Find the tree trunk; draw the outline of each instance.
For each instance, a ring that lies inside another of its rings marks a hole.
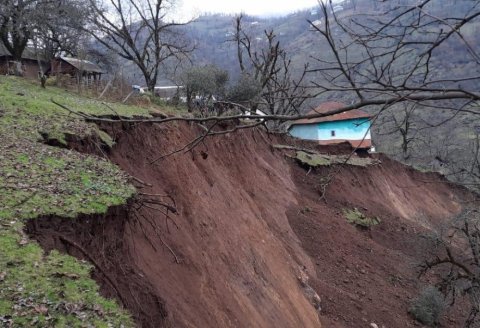
[[[154,97],[156,96],[155,91],[156,81],[151,78],[147,73],[144,73],[145,80],[148,90],[150,91],[152,96]]]

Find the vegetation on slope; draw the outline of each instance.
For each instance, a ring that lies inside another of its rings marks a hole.
[[[369,217],[364,214],[356,208],[352,209],[344,209],[343,212],[346,219],[349,223],[363,228],[367,228],[367,229],[373,226],[377,225],[382,221],[377,217]]]
[[[345,57],[344,67],[359,69],[352,77],[357,78],[356,84],[362,88],[368,84],[366,76],[371,76],[371,72],[383,72],[379,67],[393,67],[387,71],[394,72],[388,80],[395,81],[386,91],[408,85],[407,95],[412,96],[411,91],[423,86],[417,85],[424,73],[429,76],[428,80],[431,87],[439,88],[441,94],[446,89],[464,89],[474,92],[479,89],[478,70],[478,60],[471,56],[472,52],[478,54],[479,34],[474,32],[480,28],[480,23],[477,19],[468,20],[468,24],[456,28],[453,36],[438,44],[433,53],[423,48],[434,33],[446,33],[451,27],[442,24],[450,20],[461,22],[463,18],[475,13],[476,9],[471,0],[446,1],[428,1],[421,11],[404,16],[409,18],[389,27],[384,22],[393,21],[399,11],[418,4],[412,0],[400,0],[384,1],[358,0],[342,2],[343,9],[336,13],[337,19],[345,24],[352,16],[357,23],[350,26],[351,32],[359,34],[348,42],[350,36],[330,17],[331,38],[339,45],[343,41],[349,52],[338,49],[341,58]],[[479,104],[473,104],[464,111],[465,102],[458,100],[446,100],[434,103],[428,101],[396,104],[388,108],[381,108],[382,112],[375,121],[372,128],[373,140],[377,150],[422,170],[440,171],[453,181],[467,186],[478,191],[480,184],[478,164],[480,124],[476,114]],[[312,71],[307,78],[319,85],[326,85],[325,69],[334,65],[336,59],[326,40],[307,23],[307,19],[313,22],[321,29],[325,29],[325,20],[318,6],[310,10],[304,10],[284,17],[273,19],[246,16],[245,29],[252,38],[252,47],[262,47],[266,42],[263,32],[272,28],[277,36],[282,48],[292,57],[290,73],[300,75],[305,63],[309,62]],[[187,35],[198,44],[192,60],[197,65],[215,63],[218,67],[228,70],[233,82],[241,74],[234,42],[225,42],[233,39],[233,17],[218,15],[204,15],[185,28]],[[357,96],[348,83],[344,89],[337,85],[327,92],[320,87],[320,97],[307,100],[304,107],[305,112],[323,101],[334,100],[349,104],[353,103]],[[382,16],[384,34],[392,37],[371,36],[375,41],[368,53],[378,53],[375,58],[366,59],[366,51],[358,40],[361,34],[359,26],[368,26],[371,31],[377,28],[375,21]],[[400,46],[402,54],[390,58],[389,53],[397,53],[399,49],[390,49],[392,40],[399,40],[411,17],[412,40]],[[423,72],[423,64],[415,65],[417,59],[427,54],[431,57],[427,72]],[[415,23],[418,16],[429,21],[424,24]],[[373,106],[365,110],[377,114],[379,108]],[[409,76],[409,83],[400,83],[401,76]],[[375,83],[373,78],[368,88],[364,89],[366,95]],[[341,70],[337,68],[329,74],[336,77]],[[420,29],[427,26],[431,29],[425,33]],[[385,94],[382,85],[382,81],[378,90]],[[337,80],[342,83],[350,79]],[[436,21],[440,17],[448,18]]]
[[[95,115],[112,114],[111,109],[97,101],[78,96],[57,88],[42,89],[37,85],[23,79],[11,77],[0,77],[0,191],[0,324],[27,327],[65,326],[72,327],[116,327],[133,325],[129,315],[114,302],[100,297],[96,283],[90,277],[91,266],[72,257],[54,252],[45,255],[37,243],[30,240],[23,232],[25,220],[41,216],[53,214],[65,217],[74,217],[79,213],[105,213],[110,206],[124,204],[136,191],[128,182],[128,177],[117,167],[105,159],[47,145],[43,141],[42,135],[54,136],[61,143],[66,141],[65,135],[73,135],[81,139],[96,135],[107,144],[110,138],[95,126],[73,117],[52,103],[52,98],[71,108]],[[121,116],[148,115],[148,109],[115,104],[109,104]]]
[[[335,155],[319,154],[307,153],[303,151],[297,151],[295,157],[296,160],[311,167],[323,166],[327,166],[339,164],[343,164],[355,166],[360,166],[365,167],[371,165],[375,165],[380,163],[380,161],[372,158],[362,158],[355,155],[352,156],[348,155]]]

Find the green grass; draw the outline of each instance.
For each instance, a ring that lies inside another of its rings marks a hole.
[[[101,212],[105,212],[109,206],[122,204],[135,192],[134,188],[128,184],[128,177],[115,166],[108,161],[95,157],[28,141],[9,138],[7,143],[0,146],[0,185],[3,191],[0,195],[0,219],[20,218],[24,219],[49,214],[56,214],[62,216],[73,217],[79,213],[98,213],[98,206],[90,205],[100,203],[105,205]]]
[[[115,303],[100,296],[96,282],[90,278],[91,266],[70,256],[52,252],[46,255],[37,243],[28,239],[23,230],[25,221],[46,215],[55,215],[72,218],[81,213],[105,213],[110,206],[123,204],[135,194],[135,189],[128,181],[128,176],[112,163],[99,157],[82,154],[63,148],[49,146],[44,143],[45,137],[56,140],[66,146],[68,134],[83,138],[94,134],[108,146],[114,146],[114,140],[96,126],[68,113],[51,102],[52,98],[72,109],[93,115],[111,115],[112,111],[101,102],[80,96],[55,87],[40,88],[38,84],[20,78],[0,76],[0,300],[0,326],[4,324],[18,327],[129,327],[134,325],[128,313]],[[115,104],[108,104],[120,115],[129,117],[135,115],[148,116],[150,111],[157,108],[144,108]]]
[[[0,247],[2,251],[0,258],[1,275],[3,278],[0,282],[0,321],[9,322],[15,327],[86,327],[90,324],[96,327],[108,327],[133,326],[133,322],[127,313],[119,308],[115,302],[101,297],[98,292],[98,286],[90,277],[90,266],[77,260],[72,257],[53,251],[47,255],[43,255],[43,250],[35,243],[22,241],[21,237],[3,229],[0,233]]]
[[[115,103],[109,103],[91,98],[83,97],[73,92],[67,91],[61,88],[53,87],[48,87],[45,89],[40,89],[39,84],[28,80],[20,78],[2,76],[0,79],[0,93],[2,96],[0,103],[4,109],[9,108],[20,108],[28,113],[35,114],[53,114],[62,112],[67,114],[51,102],[52,98],[58,102],[63,104],[71,108],[88,114],[97,115],[111,115],[115,113],[105,105],[101,105],[105,103],[110,106],[120,115],[128,117],[135,115],[148,115],[149,111],[155,108],[146,108]]]
[[[65,134],[70,134],[82,137],[96,133],[98,130],[95,125],[89,124],[79,118],[74,116],[52,103],[52,99],[76,111],[92,115],[115,115],[107,105],[114,109],[119,115],[130,117],[135,115],[148,116],[150,111],[155,108],[144,108],[119,104],[110,104],[79,96],[56,87],[49,87],[43,90],[36,84],[20,78],[1,76],[0,81],[0,108],[3,114],[1,118],[0,129],[0,134],[4,134],[15,129],[15,136],[31,140],[38,139],[41,133],[65,143]]]

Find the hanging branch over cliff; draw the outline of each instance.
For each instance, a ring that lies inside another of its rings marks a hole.
[[[399,2],[390,0],[378,5],[384,12],[373,11],[351,16],[336,14],[331,9],[331,5],[319,3],[325,20],[321,25],[310,23],[315,32],[324,40],[328,47],[315,58],[317,65],[308,72],[316,75],[315,84],[321,95],[328,98],[342,92],[351,99],[352,103],[377,105],[383,101],[384,105],[402,102],[444,104],[445,99],[465,100],[456,102],[450,106],[450,110],[457,110],[478,101],[477,87],[480,83],[480,48],[465,35],[470,24],[477,23],[480,12],[478,3],[464,3],[455,7],[454,12],[442,10],[438,0],[406,1],[407,5],[399,5]],[[448,70],[450,56],[465,56],[471,63],[471,70]],[[478,109],[473,109],[472,113],[479,114]]]
[[[300,115],[292,104],[288,105],[290,110],[269,112],[265,115],[246,115],[214,116],[202,118],[171,117],[165,118],[123,118],[124,122],[146,123],[150,122],[163,123],[174,121],[185,121],[201,123],[248,119],[283,122],[306,118],[316,118],[340,113],[349,110],[367,107],[383,110],[390,106],[405,102],[424,105],[433,111],[439,108],[446,109],[445,101],[454,100],[449,103],[449,108],[454,111],[478,115],[480,111],[479,106],[475,106],[480,99],[480,94],[474,86],[480,82],[480,58],[478,46],[471,44],[470,39],[464,35],[464,29],[480,18],[480,5],[474,2],[469,6],[465,5],[451,16],[441,17],[434,11],[437,0],[424,0],[417,4],[398,6],[392,5],[393,1],[386,1],[383,8],[388,9],[383,15],[366,13],[340,19],[331,9],[331,5],[319,3],[324,17],[322,25],[310,25],[328,47],[320,52],[321,56],[313,58],[317,65],[305,71],[303,79],[309,78],[314,81],[316,97],[328,98],[338,97],[338,92],[342,92],[342,98],[351,98],[351,104],[325,114]],[[289,63],[272,32],[265,31],[268,42],[267,48],[258,50],[254,48],[248,34],[244,31],[239,16],[236,20],[236,40],[240,67],[246,72],[252,66],[254,76],[258,77],[263,86],[268,86],[270,80],[273,86],[280,86],[277,82],[283,76],[277,76]],[[448,71],[439,77],[438,71],[444,71],[445,58],[438,55],[443,51],[452,51],[452,47],[461,47],[474,65],[467,76]],[[114,30],[116,40],[120,42],[121,48],[128,47],[139,37],[124,35],[127,24],[123,28]],[[76,115],[92,121],[112,122],[117,119],[96,117],[72,111]],[[287,96],[275,95],[275,105],[282,99],[289,103],[291,99]],[[163,6],[161,1],[157,7],[156,15],[161,15]],[[139,53],[137,57],[147,56]]]
[[[205,131],[182,149],[187,151],[207,137],[248,128],[254,128],[269,122],[280,123],[302,119],[313,119],[337,114],[354,109],[367,108],[379,113],[389,109],[395,110],[401,104],[420,107],[425,110],[442,112],[446,109],[453,111],[452,118],[459,113],[467,113],[476,117],[480,112],[478,86],[480,82],[479,48],[477,44],[473,44],[465,32],[466,28],[480,18],[480,5],[473,3],[465,2],[454,11],[442,16],[438,10],[439,0],[412,1],[406,0],[401,7],[393,1],[380,2],[372,11],[350,17],[343,13],[335,14],[331,4],[319,3],[323,16],[321,24],[309,23],[325,46],[313,59],[315,65],[310,65],[302,75],[302,81],[310,79],[314,86],[308,89],[320,99],[344,99],[350,104],[327,113],[301,114],[297,106],[292,104],[290,95],[281,93],[290,87],[278,82],[288,75],[290,62],[276,40],[273,32],[265,31],[266,41],[265,48],[256,49],[241,24],[241,17],[236,19],[234,40],[237,44],[237,53],[241,70],[245,72],[253,68],[252,75],[259,80],[265,90],[281,90],[270,98],[275,106],[281,101],[288,106],[287,110],[266,111],[266,115],[255,115],[256,104],[218,102],[219,105],[236,107],[250,113],[234,115],[229,114],[204,117],[185,117],[121,118],[122,123],[157,123],[162,124],[177,121],[193,122],[204,126]],[[465,55],[470,61],[472,69],[460,71],[453,70],[446,73],[442,65],[449,64],[445,52],[452,56]],[[117,122],[120,118],[96,117],[69,108],[56,101],[52,101],[72,114],[94,122]],[[231,122],[238,127],[231,130],[231,125],[218,123],[222,122]]]
[[[460,99],[472,101],[480,101],[480,94],[459,92],[446,92],[442,94],[415,94],[409,97],[405,96],[399,97],[393,97],[381,100],[371,99],[373,100],[365,100],[324,113],[288,115],[248,115],[242,114],[238,115],[218,116],[202,117],[202,118],[174,116],[165,118],[154,117],[148,118],[115,118],[99,117],[83,113],[77,110],[71,109],[55,100],[51,99],[53,103],[67,111],[71,114],[93,122],[112,122],[139,123],[165,123],[177,121],[181,121],[201,123],[227,121],[231,121],[240,119],[263,120],[263,121],[276,120],[284,122],[289,121],[303,119],[310,119],[329,116],[356,109],[363,108],[369,106],[384,106],[405,101],[426,101],[443,100]],[[464,109],[459,111],[479,115],[479,111]]]

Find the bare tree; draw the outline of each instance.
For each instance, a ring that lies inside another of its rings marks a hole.
[[[41,18],[41,24],[36,28],[35,35],[36,41],[43,53],[43,57],[48,60],[60,55],[69,55],[77,57],[82,50],[89,42],[86,34],[83,28],[87,23],[88,7],[86,1],[78,0],[61,1],[57,0],[46,1],[44,5],[36,8],[35,14]]]
[[[329,4],[320,3],[325,22],[319,26],[311,23],[312,28],[321,36],[322,44],[328,46],[315,58],[317,66],[308,71],[317,74],[316,85],[324,97],[335,97],[340,92],[347,93],[351,101],[356,107],[375,106],[385,108],[396,103],[409,101],[433,108],[436,102],[442,102],[447,99],[457,99],[451,103],[451,110],[479,113],[472,105],[480,98],[476,87],[480,82],[480,59],[478,45],[473,44],[463,34],[463,30],[480,15],[480,8],[477,2],[467,1],[464,6],[459,6],[453,12],[449,10],[439,10],[444,2],[436,0],[406,1],[402,4],[397,0],[389,0],[379,3],[385,11],[381,16],[376,12],[337,17],[334,13],[330,16]],[[444,56],[446,52],[467,57],[473,63],[468,75],[463,71],[449,71],[444,74],[439,75],[449,63],[449,58]]]
[[[392,107],[388,110],[385,113],[377,122],[377,124],[383,126],[382,131],[376,133],[380,135],[394,135],[394,137],[400,135],[401,141],[402,158],[407,161],[410,157],[411,145],[417,140],[417,135],[419,131],[419,127],[417,127],[417,119],[415,116],[415,111],[417,110],[417,106],[415,103],[411,104],[407,103],[402,103]]]
[[[3,43],[5,47],[11,54],[15,61],[20,61],[23,53],[33,32],[34,26],[35,9],[41,1],[35,0],[5,0],[0,3],[0,39]]]
[[[450,179],[475,191],[480,193],[480,137],[478,131],[477,131],[474,139],[471,140],[467,143],[461,143],[453,138],[450,138],[451,146],[449,147],[444,147],[441,153],[438,149],[437,153],[442,154],[441,156],[436,155],[436,158],[444,167]],[[469,129],[464,128],[463,131],[468,131]]]
[[[420,276],[433,272],[440,278],[437,284],[451,305],[455,304],[459,298],[466,298],[470,305],[469,314],[465,323],[466,327],[476,327],[480,322],[479,314],[480,312],[480,214],[478,209],[473,208],[464,211],[461,215],[454,220],[452,224],[443,235],[437,237],[435,241],[437,245],[436,252],[420,266]]]
[[[23,53],[27,47],[33,43],[38,49],[43,51],[48,59],[61,52],[73,53],[79,43],[82,28],[85,24],[86,8],[85,2],[78,0],[71,0],[67,1],[57,0],[5,0],[0,3],[0,39],[15,61],[21,61]]]
[[[162,65],[169,60],[182,60],[193,49],[184,38],[177,27],[184,24],[168,21],[167,16],[173,7],[173,2],[166,0],[146,0],[142,1],[132,0],[88,0],[92,10],[90,18],[93,25],[97,29],[86,29],[98,42],[108,49],[113,51],[123,58],[134,63],[139,68],[143,75],[148,89],[153,91]]]
[[[235,29],[232,41],[236,43],[236,47],[239,66],[243,76],[249,75],[251,79],[257,83],[259,87],[259,98],[255,98],[250,101],[249,106],[253,113],[258,109],[267,114],[276,115],[285,115],[298,114],[301,106],[311,96],[305,83],[308,64],[305,64],[303,72],[297,73],[295,79],[291,68],[292,60],[288,55],[286,50],[282,48],[273,30],[264,31],[262,37],[255,38],[246,31],[242,23],[243,17],[244,16],[240,15],[235,18]]]
[[[470,184],[464,177],[471,158],[465,146],[474,136],[469,132],[480,119],[479,94],[480,80],[480,44],[478,34],[473,33],[480,19],[480,4],[476,1],[460,0],[455,3],[436,0],[387,0],[383,1],[369,1],[376,6],[368,5],[367,1],[359,2],[354,16],[345,12],[336,14],[331,8],[332,4],[320,3],[323,17],[321,25],[310,24],[319,37],[319,45],[323,46],[314,59],[312,67],[309,71],[321,97],[332,99],[343,98],[355,108],[367,107],[379,116],[378,122],[389,121],[398,135],[402,138],[401,149],[409,163],[427,167],[429,162],[439,159],[444,171],[454,181]],[[430,148],[442,148],[443,135],[448,133],[455,139],[450,140],[449,158],[435,154],[431,159],[424,158]],[[388,128],[380,127],[382,133],[389,132]],[[404,110],[416,106],[411,113]],[[428,138],[432,143],[426,144]],[[425,159],[421,164],[420,157]]]

